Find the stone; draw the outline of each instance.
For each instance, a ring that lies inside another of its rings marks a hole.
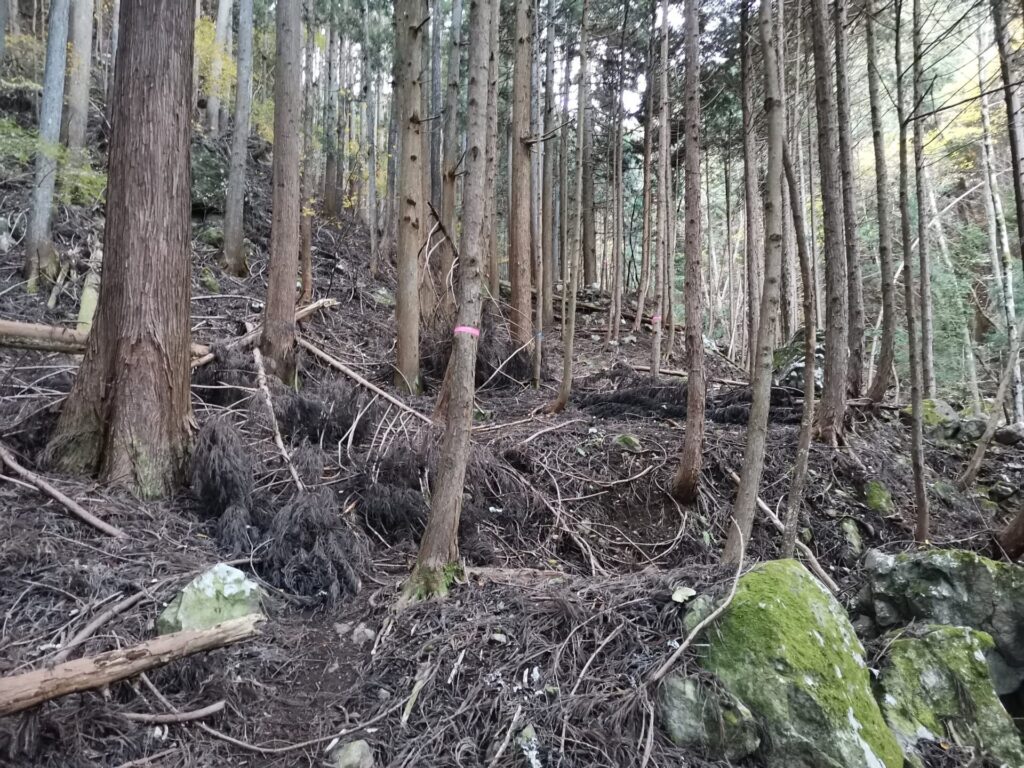
[[[217,248],[223,247],[224,236],[222,227],[216,224],[212,224],[201,227],[196,236],[199,241],[206,245]]]
[[[930,437],[950,439],[957,436],[960,426],[959,416],[954,408],[946,401],[934,398],[929,398],[922,401],[922,423],[925,434]],[[908,421],[912,418],[911,406],[907,406],[899,412],[903,418]]]
[[[352,642],[357,645],[363,645],[367,643],[372,643],[376,638],[376,632],[361,622],[355,628],[352,633],[351,638]]]
[[[696,748],[713,760],[738,761],[754,753],[760,745],[760,737],[757,723],[750,710],[737,699],[724,691],[718,690],[694,677],[672,674],[666,678],[660,686],[658,698],[662,721],[670,739],[679,746]]]
[[[337,746],[331,753],[331,764],[333,768],[375,768],[376,764],[372,748],[365,740],[358,740]]]
[[[961,421],[958,436],[960,440],[973,442],[981,438],[985,431],[987,424],[986,420],[976,417],[970,417]]]
[[[1007,500],[1018,492],[1018,487],[1010,481],[1004,478],[1000,478],[988,488],[987,492],[990,499],[996,502],[1001,502]]]
[[[895,507],[890,490],[884,484],[877,480],[871,480],[864,484],[864,502],[869,509],[883,516],[888,516],[894,514]]]
[[[156,628],[160,635],[186,630],[200,630],[210,628],[225,621],[261,612],[262,589],[238,569],[220,562],[197,577],[174,597],[157,619]]]
[[[220,285],[218,280],[212,269],[208,267],[203,267],[200,273],[200,283],[210,294],[220,294]]]
[[[1017,690],[1024,676],[1024,571],[1022,566],[993,561],[968,551],[936,549],[890,556],[871,550],[865,559],[871,607],[876,623],[885,629],[914,623],[925,623],[967,627],[984,632],[991,636],[995,646],[988,654],[989,668],[998,694],[1005,695]]]
[[[917,740],[949,741],[1010,766],[1024,766],[1024,747],[1013,721],[993,689],[985,654],[995,646],[989,634],[968,628],[937,625],[919,625],[894,635],[886,644],[887,652],[879,679],[879,690],[883,714],[911,763],[918,766],[924,765],[916,750]]]
[[[863,648],[841,604],[795,559],[763,562],[743,575],[730,605],[702,635],[699,661],[727,690],[747,707],[759,721],[763,735],[763,752],[768,768],[902,768],[904,757],[873,696]]]
[[[860,558],[864,551],[863,538],[860,531],[860,526],[854,518],[850,517],[844,517],[840,523],[840,527],[845,543],[843,557],[847,564],[853,564]]]
[[[997,443],[1008,446],[1014,446],[1024,441],[1024,424],[1020,423],[1014,423],[1002,426],[996,429],[993,438]]]
[[[777,349],[773,357],[773,377],[777,385],[803,390],[804,384],[805,352],[804,333],[802,328],[792,336],[789,343]],[[824,331],[819,331],[816,337],[815,358],[815,384],[816,390],[820,391],[823,383],[824,359]]]

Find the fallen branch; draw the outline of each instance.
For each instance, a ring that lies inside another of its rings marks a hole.
[[[89,332],[58,326],[4,320],[0,320],[0,347],[4,347],[74,354],[85,354]],[[191,353],[194,357],[211,354],[209,348],[203,345],[191,344]]]
[[[428,424],[432,425],[433,421],[427,416],[417,411],[397,398],[372,383],[336,359],[304,339],[297,338],[296,343],[333,368],[344,374],[366,388],[384,398],[394,405],[416,417]]]
[[[258,340],[262,331],[262,324],[257,324],[243,335],[227,343],[227,349],[244,349]],[[294,321],[298,322],[319,310],[328,308],[338,305],[337,300],[324,298],[296,310]],[[215,354],[207,348],[205,354],[195,357],[190,365],[193,370],[210,362],[215,358]]]
[[[78,659],[54,666],[0,679],[0,716],[6,716],[29,708],[49,700],[77,692],[93,689],[131,677],[179,658],[241,641],[254,635],[258,624],[264,617],[258,613],[225,622],[206,630],[184,631],[162,636],[128,648],[111,651],[92,657]]]
[[[268,416],[271,428],[273,432],[275,445],[282,456],[299,491],[305,491],[305,486],[293,464],[290,456],[285,446],[278,426],[271,395],[269,389],[261,351],[258,346],[254,346],[252,352],[256,368],[258,386],[268,411]]]
[[[127,538],[127,534],[123,530],[105,522],[89,512],[76,502],[38,475],[23,467],[16,461],[12,452],[0,443],[0,460],[16,474],[61,504],[73,514],[88,524],[109,535],[119,539]]]
[[[181,712],[173,712],[160,714],[138,713],[129,712],[121,713],[122,717],[132,721],[150,724],[162,724],[188,722],[198,720],[220,712],[225,708],[226,701],[222,699],[208,706],[196,710]]]
[[[820,563],[807,545],[797,540],[796,547],[806,560],[808,567],[833,594],[838,594],[839,588],[835,581],[826,573]],[[756,505],[766,516],[780,533],[785,533],[785,526],[770,507],[760,497],[756,497]],[[730,479],[738,486],[740,481],[738,475],[733,471],[729,471]]]
[[[60,651],[53,656],[50,663],[60,663],[65,661],[74,649],[83,643],[108,621],[138,603],[147,593],[141,590],[121,600],[96,617],[71,638]]]

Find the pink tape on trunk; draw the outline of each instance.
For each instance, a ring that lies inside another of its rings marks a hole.
[[[465,326],[458,326],[454,328],[453,334],[457,334],[462,333],[470,335],[475,337],[479,337],[480,333],[479,329],[473,327]]]
[[[662,316],[660,315],[654,315],[651,320],[652,324],[654,324],[658,323],[662,320]]]

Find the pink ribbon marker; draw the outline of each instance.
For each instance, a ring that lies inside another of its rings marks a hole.
[[[479,329],[473,327],[465,326],[458,326],[454,328],[453,334],[457,334],[462,333],[470,335],[475,337],[479,337],[480,333]]]
[[[651,320],[652,324],[656,324],[660,322],[662,318],[661,315],[654,315]]]

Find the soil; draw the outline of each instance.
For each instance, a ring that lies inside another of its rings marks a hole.
[[[649,362],[649,327],[614,348],[604,344],[605,313],[582,312],[577,327],[574,395],[569,408],[554,418],[536,413],[556,393],[562,346],[557,331],[545,332],[546,373],[539,389],[528,387],[529,368],[516,360],[499,304],[485,325],[477,416],[460,536],[466,571],[446,600],[396,606],[425,518],[439,430],[302,352],[299,392],[273,385],[274,412],[307,493],[299,492],[272,439],[270,415],[258,394],[251,353],[223,346],[259,320],[266,279],[269,203],[266,158],[258,161],[247,226],[254,244],[251,277],[237,280],[219,271],[216,249],[195,240],[192,298],[194,342],[217,345],[217,359],[194,374],[193,407],[207,452],[190,488],[163,502],[143,502],[88,480],[47,475],[42,450],[78,365],[74,356],[0,349],[0,433],[22,462],[130,537],[120,542],[85,526],[48,497],[4,474],[0,482],[0,676],[43,667],[76,632],[122,597],[141,592],[141,602],[107,622],[71,655],[74,659],[150,638],[156,615],[181,587],[215,562],[231,561],[265,585],[267,620],[254,640],[169,664],[140,679],[68,696],[0,721],[0,764],[23,766],[321,766],[336,743],[366,738],[381,766],[514,766],[530,764],[515,737],[529,723],[538,735],[533,766],[717,765],[670,743],[658,727],[646,678],[681,640],[680,609],[670,595],[681,584],[701,592],[729,582],[733,574],[719,563],[745,440],[747,388],[742,371],[717,352],[709,353],[709,413],[699,500],[684,508],[667,496],[685,421],[685,379],[670,373],[655,381],[638,369]],[[839,525],[845,517],[855,520],[867,545],[894,552],[912,547],[912,495],[907,432],[893,409],[855,407],[843,449],[812,445],[802,536],[843,589],[841,599],[852,608],[861,577]],[[370,275],[367,231],[355,214],[335,220],[318,215],[313,226],[316,296],[339,302],[302,323],[301,336],[391,393],[394,268]],[[55,246],[73,270],[53,309],[19,288],[20,242],[0,257],[0,319],[73,325],[90,242],[101,210],[61,207],[55,219]],[[933,543],[992,553],[992,535],[1015,510],[1017,495],[996,506],[981,492],[963,495],[944,485],[964,466],[969,446],[930,439],[926,457],[934,478]],[[773,410],[761,496],[774,509],[784,505],[797,441],[800,396],[779,390]],[[226,709],[198,724],[143,725],[121,715],[167,711],[153,688],[182,711],[226,700]],[[426,392],[403,403],[431,418],[446,355],[437,333],[425,343]],[[1000,479],[1021,486],[1024,452],[994,445],[980,477],[980,490]],[[755,525],[746,563],[779,556],[779,536],[761,517]],[[24,177],[3,181],[0,215],[15,218],[27,208]],[[896,502],[891,513],[867,508],[864,490],[869,479],[884,482]],[[935,748],[931,766],[968,765],[952,752]],[[215,291],[202,278],[208,270],[220,283]],[[675,354],[668,370],[685,367]]]

